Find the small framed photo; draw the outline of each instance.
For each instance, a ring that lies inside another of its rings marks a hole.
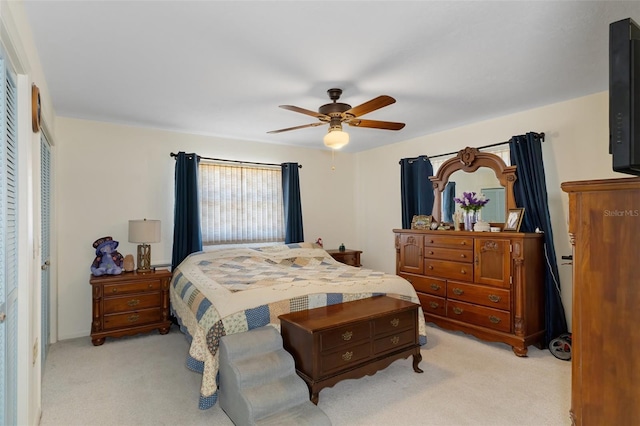
[[[524,213],[524,208],[517,208],[513,209],[508,210],[507,220],[503,229],[503,231],[511,231],[518,232],[520,228],[522,221]]]
[[[432,222],[432,216],[430,215],[414,215],[412,219],[411,228],[412,229],[426,229],[426,230],[430,229]]]

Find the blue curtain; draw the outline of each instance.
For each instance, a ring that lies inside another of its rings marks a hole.
[[[442,197],[443,209],[443,221],[449,223],[453,223],[453,214],[455,211],[455,199],[456,182],[448,182],[444,189]]]
[[[286,231],[285,240],[285,244],[303,242],[304,240],[302,214],[300,191],[299,176],[299,168],[298,163],[281,163],[285,223]]]
[[[511,164],[516,166],[517,179],[514,185],[514,193],[517,206],[525,208],[521,228],[521,232],[535,232],[536,228],[544,232],[545,268],[545,321],[546,325],[545,344],[567,332],[567,326],[565,314],[560,295],[560,283],[547,197],[545,174],[543,164],[541,139],[537,133],[529,133],[525,135],[515,136],[509,141]]]
[[[175,195],[172,270],[176,268],[189,254],[202,250],[202,243],[200,219],[200,211],[198,197],[198,171],[199,157],[195,154],[187,154],[180,152],[176,155],[175,176]]]
[[[420,156],[416,158],[406,158],[400,160],[401,168],[401,190],[402,212],[402,229],[410,229],[413,215],[431,215],[433,210],[434,194],[432,183],[428,177],[433,175],[433,168],[428,156]]]

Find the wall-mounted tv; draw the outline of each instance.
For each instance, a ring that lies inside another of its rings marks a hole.
[[[634,175],[640,175],[640,27],[630,18],[610,23],[609,48],[609,119],[610,137],[609,150],[612,157],[614,171]]]

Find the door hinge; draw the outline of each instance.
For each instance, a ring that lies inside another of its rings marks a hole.
[[[509,247],[510,247],[510,248],[509,252],[512,253],[512,249],[513,247],[511,243]]]
[[[512,284],[513,283],[512,276],[510,276],[509,283]]]

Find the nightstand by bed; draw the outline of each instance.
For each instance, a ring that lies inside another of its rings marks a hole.
[[[333,258],[339,262],[352,266],[357,267],[361,267],[360,259],[360,255],[363,251],[348,249],[341,251],[336,249],[334,250],[326,250]]]
[[[157,329],[162,334],[168,334],[171,324],[169,317],[169,295],[168,291],[172,273],[167,270],[157,270],[147,273],[128,272],[116,275],[91,276],[90,283],[92,287],[93,311],[93,316],[91,328],[91,337],[93,345],[98,346],[103,344],[106,337],[118,337],[151,331]]]

